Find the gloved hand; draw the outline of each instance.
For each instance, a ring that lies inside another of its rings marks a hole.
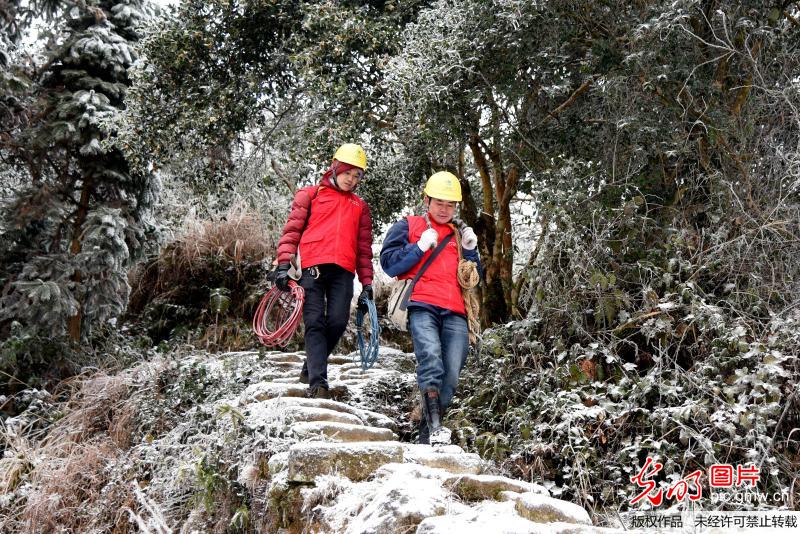
[[[357,302],[357,310],[362,312],[366,314],[368,311],[368,307],[367,300],[373,300],[373,290],[371,285],[365,285],[362,290]]]
[[[435,247],[438,242],[438,233],[434,228],[429,228],[422,233],[417,243],[420,249],[424,252]]]
[[[477,246],[477,237],[474,231],[471,227],[465,227],[461,232],[461,244],[464,249],[469,250],[474,250]]]
[[[278,265],[275,271],[274,277],[274,281],[277,288],[282,291],[286,292],[290,290],[288,283],[290,279],[289,280],[288,272],[290,267],[290,263],[282,263]]]

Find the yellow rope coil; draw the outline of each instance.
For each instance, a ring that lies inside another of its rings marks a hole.
[[[459,261],[457,273],[457,279],[459,284],[462,289],[462,295],[465,306],[467,318],[470,344],[475,344],[477,337],[480,333],[480,302],[477,293],[473,290],[478,284],[480,279],[476,264],[463,258],[461,253],[460,232],[454,227],[459,255]]]

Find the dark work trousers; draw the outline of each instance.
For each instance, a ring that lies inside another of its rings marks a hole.
[[[345,330],[350,317],[350,305],[353,295],[353,286],[354,274],[335,264],[324,264],[304,269],[299,283],[304,288],[305,296],[303,312],[306,359],[304,367],[309,376],[309,387],[312,391],[321,386],[328,388],[327,375],[327,364],[328,358]]]

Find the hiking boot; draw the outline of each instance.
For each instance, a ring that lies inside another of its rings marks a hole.
[[[439,392],[435,389],[428,389],[423,394],[423,409],[426,425],[429,432],[429,441],[431,445],[450,444],[451,431],[441,425],[442,413],[439,398]],[[420,436],[421,443],[423,436]]]
[[[424,417],[419,421],[418,436],[417,443],[421,444],[430,445],[430,437],[428,428],[427,423]]]
[[[311,398],[322,399],[331,399],[330,393],[328,388],[324,386],[318,386],[315,388],[310,388],[307,392],[307,397]]]
[[[307,384],[309,384],[309,375],[308,371],[306,367],[303,367],[300,374],[299,379],[300,383]]]

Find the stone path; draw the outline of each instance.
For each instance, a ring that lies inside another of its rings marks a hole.
[[[334,400],[303,398],[306,386],[298,382],[303,353],[270,353],[265,356],[276,364],[276,374],[272,381],[259,383],[248,388],[240,397],[240,408],[252,426],[282,424],[293,442],[286,451],[272,455],[268,463],[271,503],[286,509],[286,526],[306,532],[384,533],[411,532],[432,534],[447,533],[599,533],[620,531],[592,526],[589,514],[581,506],[551,497],[547,489],[540,485],[487,473],[492,467],[475,454],[467,453],[455,445],[433,448],[429,446],[398,442],[392,419],[381,414]],[[376,377],[398,371],[376,368],[364,372],[348,357],[334,356],[330,361],[328,374],[332,393],[340,398],[357,398],[361,388]]]

